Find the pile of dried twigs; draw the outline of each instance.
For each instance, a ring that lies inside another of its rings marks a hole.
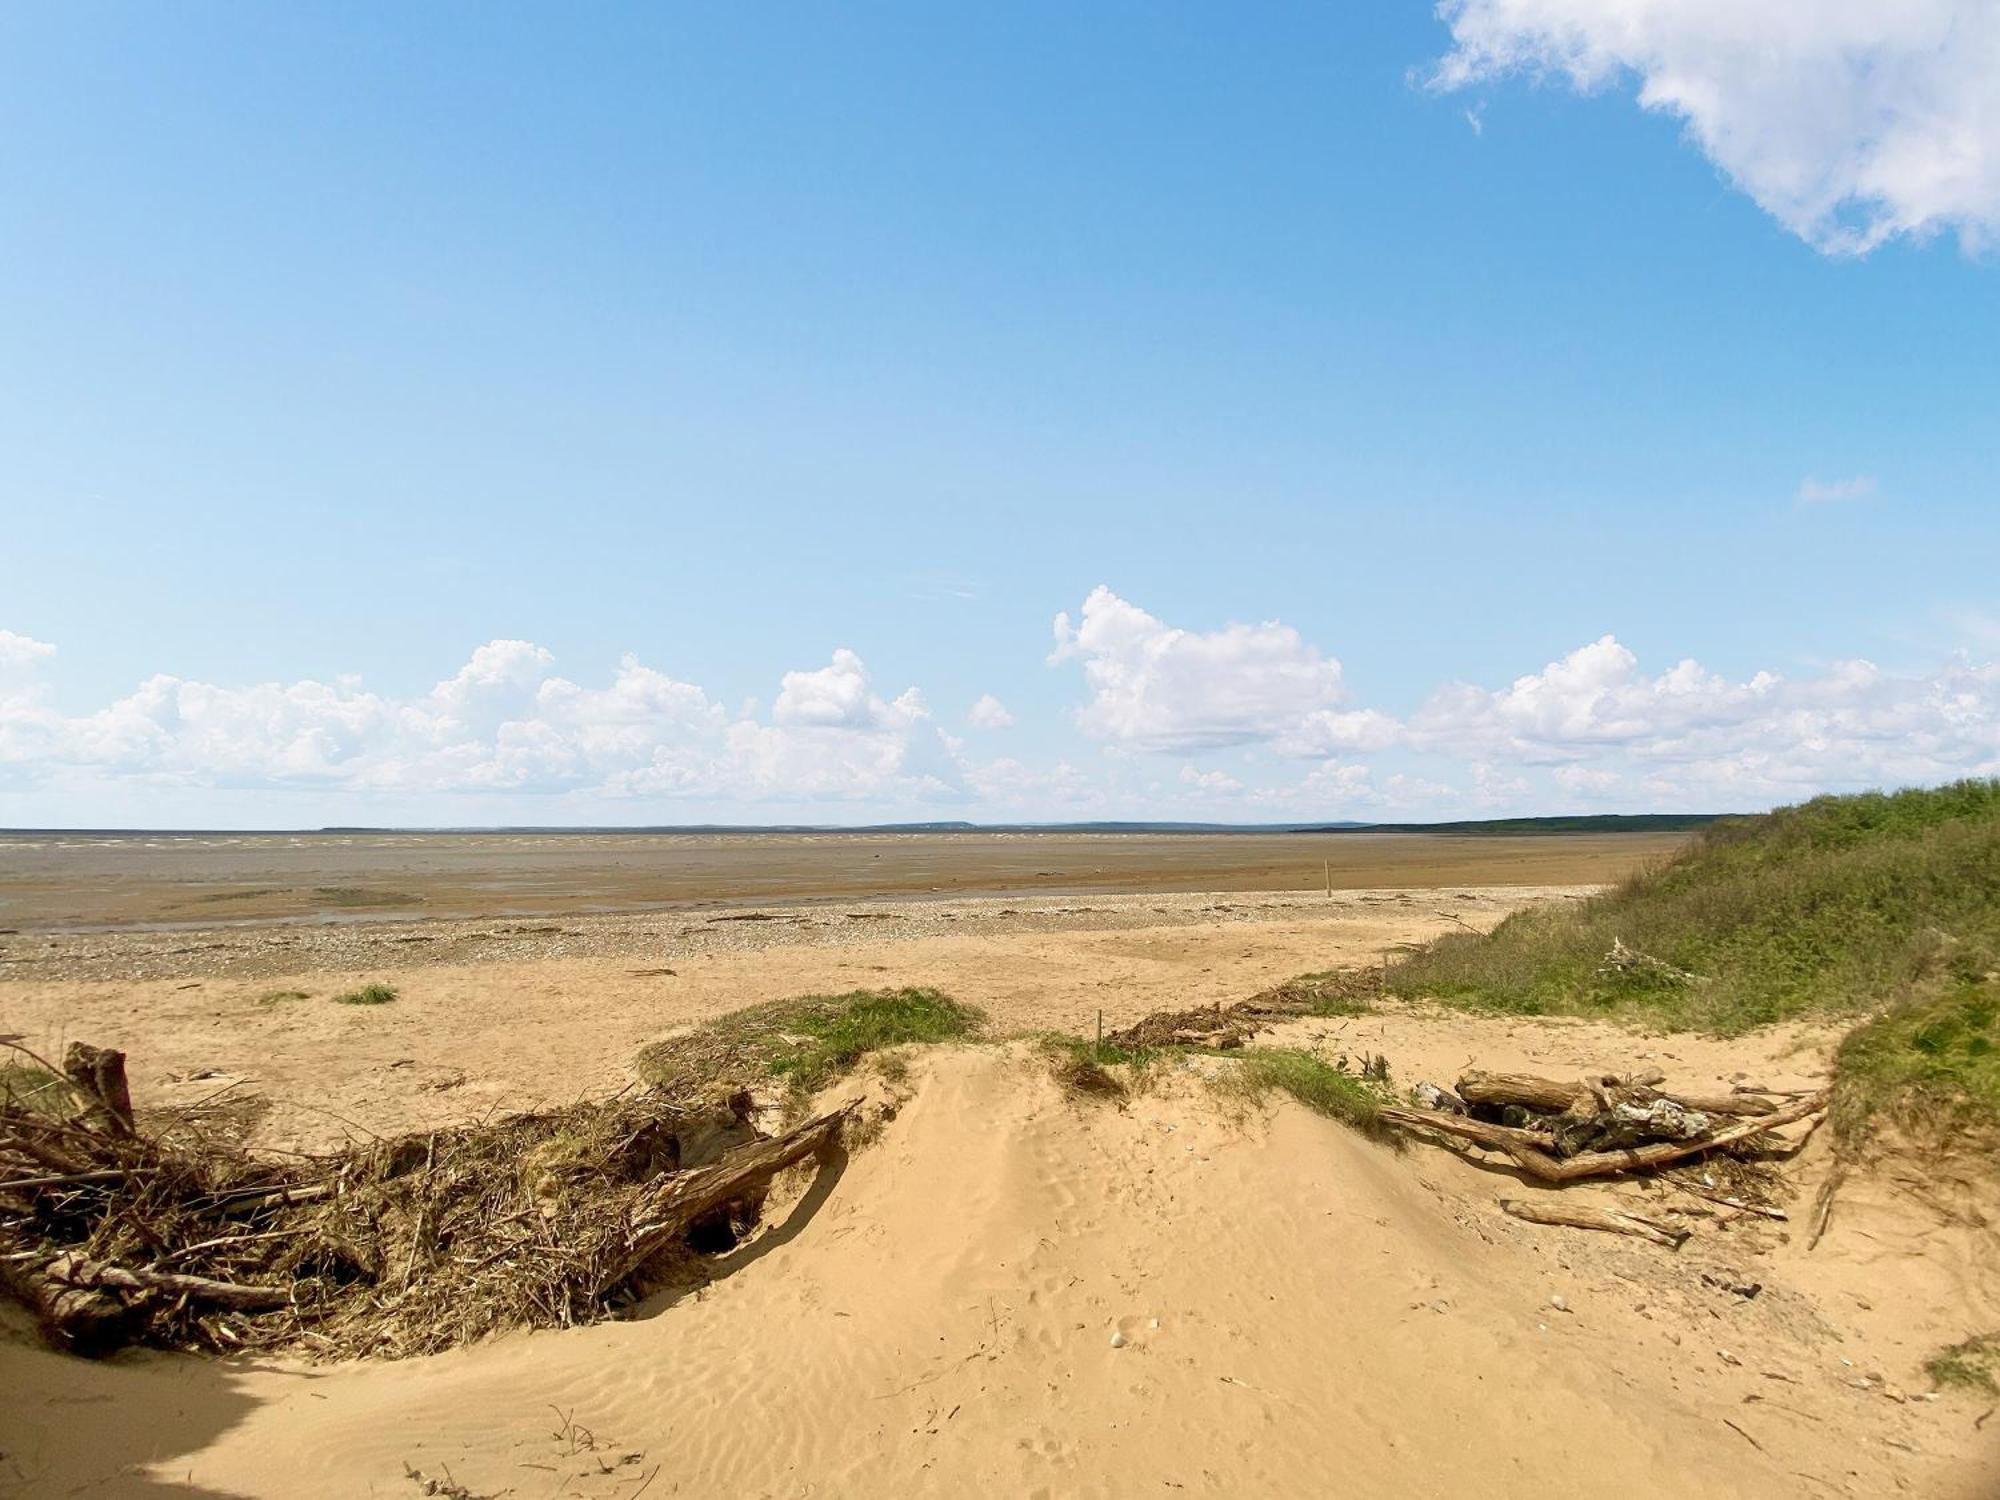
[[[0,1098],[0,1282],[33,1311],[52,1342],[81,1353],[100,1353],[127,1343],[217,1349],[302,1345],[324,1354],[402,1356],[445,1348],[509,1326],[561,1326],[604,1317],[693,1258],[690,1237],[720,1248],[755,1215],[772,1175],[834,1143],[847,1112],[823,1115],[777,1137],[762,1137],[751,1124],[746,1096],[708,1102],[645,1092],[279,1162],[247,1154],[183,1111],[134,1115],[121,1054],[76,1043],[58,1070],[13,1068]]]

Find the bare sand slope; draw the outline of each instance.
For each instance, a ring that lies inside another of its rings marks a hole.
[[[17,1346],[0,1348],[9,1401],[0,1429],[8,1468],[33,1494],[417,1495],[410,1470],[487,1495],[1203,1494],[1540,1497],[1600,1492],[1708,1497],[1990,1497],[1997,1456],[1962,1400],[1901,1402],[1849,1384],[1880,1351],[1853,1307],[1760,1229],[1705,1236],[1679,1258],[1651,1247],[1514,1223],[1492,1209],[1516,1184],[1432,1150],[1396,1153],[1295,1108],[1236,1111],[1185,1075],[1119,1108],[1069,1097],[1025,1049],[965,1048],[919,1057],[881,1139],[824,1170],[716,1285],[634,1322],[525,1337],[400,1365],[238,1369],[149,1355],[91,1367]],[[1869,1249],[1868,1275],[1931,1297],[1941,1286],[1908,1246]],[[1957,1247],[1956,1270],[1993,1313],[1996,1272]],[[1768,1283],[1753,1301],[1699,1281],[1709,1267]],[[1864,1204],[1848,1237],[1881,1227]]]

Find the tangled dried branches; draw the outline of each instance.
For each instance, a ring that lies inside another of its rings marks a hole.
[[[466,1342],[502,1328],[562,1326],[601,1318],[694,1260],[689,1234],[721,1246],[755,1218],[772,1174],[829,1146],[845,1115],[823,1116],[775,1139],[756,1133],[744,1097],[704,1104],[654,1091],[395,1139],[281,1164],[248,1155],[192,1111],[159,1111],[135,1117],[123,1092],[123,1057],[73,1046],[62,1070],[13,1068],[0,1099],[0,1275],[59,1344],[89,1354],[137,1341],[168,1347],[234,1349],[301,1345],[325,1355],[409,1356]]]

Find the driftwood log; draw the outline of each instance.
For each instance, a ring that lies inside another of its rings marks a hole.
[[[193,1275],[147,1269],[128,1269],[73,1254],[56,1258],[45,1267],[44,1273],[51,1282],[79,1291],[160,1292],[243,1311],[265,1311],[286,1305],[293,1299],[289,1289],[236,1284]]]
[[[1491,1073],[1475,1070],[1466,1072],[1458,1081],[1457,1094],[1467,1105],[1516,1106],[1552,1115],[1598,1106],[1606,1097],[1640,1104],[1661,1098],[1700,1113],[1731,1116],[1760,1116],[1776,1112],[1779,1105],[1750,1093],[1705,1093],[1657,1089],[1641,1083],[1613,1080],[1596,1082],[1555,1080],[1527,1074]]]
[[[1528,1222],[1609,1232],[1631,1236],[1676,1249],[1690,1236],[1688,1230],[1624,1212],[1598,1207],[1503,1199],[1498,1206],[1509,1215]]]
[[[1380,1111],[1381,1118],[1391,1123],[1457,1137],[1504,1152],[1526,1173],[1540,1182],[1556,1184],[1625,1172],[1648,1171],[1746,1140],[1825,1111],[1828,1097],[1820,1093],[1771,1112],[1686,1141],[1670,1141],[1559,1158],[1547,1151],[1548,1136],[1437,1112],[1388,1107]]]
[[[813,1119],[786,1134],[739,1148],[713,1164],[671,1177],[656,1196],[633,1214],[635,1223],[625,1253],[613,1262],[600,1282],[601,1291],[607,1294],[636,1274],[649,1260],[682,1238],[695,1221],[771,1178],[776,1173],[830,1148],[856,1107],[851,1105]]]
[[[52,1277],[15,1235],[0,1235],[0,1285],[33,1315],[44,1336],[56,1348],[94,1359],[127,1344],[145,1317],[143,1310],[99,1289],[74,1286]]]

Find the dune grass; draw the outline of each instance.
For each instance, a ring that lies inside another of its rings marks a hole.
[[[398,997],[398,992],[394,986],[380,982],[372,982],[352,990],[336,994],[332,998],[335,1004],[355,1006],[372,1006],[394,1002]]]
[[[1379,1112],[1384,1104],[1392,1101],[1385,1068],[1380,1079],[1360,1076],[1305,1050],[1286,1048],[1254,1048],[1238,1054],[1236,1066],[1218,1077],[1219,1085],[1260,1100],[1275,1091],[1283,1093],[1314,1112],[1336,1120],[1376,1139],[1390,1138]]]
[[[1591,901],[1516,913],[1489,935],[1451,934],[1388,968],[1383,980],[1389,992],[1504,1012],[1622,1015],[1670,1027],[1731,1034],[1802,1014],[1857,1014],[1934,993],[1952,973],[1983,972],[2000,951],[2000,781],[1984,780],[1889,794],[1825,797],[1763,816],[1714,823],[1676,858]],[[1629,960],[1606,963],[1619,944]]]
[[[1877,1117],[1889,1118],[1927,1138],[1968,1129],[2000,1131],[2000,980],[1960,976],[1935,995],[1904,1001],[1850,1032],[1836,1054],[1834,1124],[1843,1136],[1851,1136],[1864,1122]]]
[[[286,1003],[306,1000],[311,998],[308,992],[295,989],[283,989],[265,992],[257,1002],[265,1007]]]
[[[796,1094],[808,1094],[828,1084],[870,1053],[906,1044],[954,1041],[973,1036],[984,1022],[983,1013],[928,987],[798,997],[755,1006],[703,1023],[688,1034],[652,1044],[640,1053],[637,1065],[642,1078],[669,1089],[706,1086],[718,1080],[780,1079]]]

